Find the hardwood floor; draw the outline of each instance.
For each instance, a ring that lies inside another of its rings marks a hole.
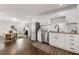
[[[34,42],[33,45],[34,46],[43,51],[51,55],[76,55],[78,54],[74,53],[67,51],[63,49],[58,48],[50,45],[39,42]]]
[[[3,43],[0,43],[0,55],[47,55],[47,53],[46,53],[41,50],[37,48],[32,45],[33,41],[30,40],[26,38],[19,38],[15,41]]]
[[[3,43],[1,40],[0,45],[0,55],[77,55],[75,54],[64,50],[54,47],[50,47],[52,46],[41,43],[35,42],[29,39],[24,37],[21,37],[19,38],[15,41],[14,41]]]

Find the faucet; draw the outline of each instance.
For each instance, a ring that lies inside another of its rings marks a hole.
[[[70,31],[72,32],[70,33],[75,33],[76,35],[77,31],[77,28],[76,27]]]
[[[57,32],[59,32],[60,29],[58,23],[57,25],[56,23],[55,28],[57,28]]]

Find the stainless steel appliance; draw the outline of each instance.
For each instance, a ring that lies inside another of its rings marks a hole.
[[[38,33],[38,41],[41,42],[49,44],[49,32],[41,30],[39,30]]]
[[[40,26],[39,22],[35,22],[31,23],[31,40],[37,41],[37,32],[40,28]]]
[[[42,42],[45,43],[49,43],[49,32],[45,31],[42,31],[42,36],[41,34],[42,38]]]

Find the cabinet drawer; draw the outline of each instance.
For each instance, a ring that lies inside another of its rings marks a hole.
[[[66,40],[64,44],[65,44],[65,48],[74,47],[78,48],[79,46],[79,42],[71,41]]]
[[[58,36],[54,36],[54,39],[59,39],[59,37]]]
[[[79,47],[68,47],[64,49],[71,52],[78,53],[79,55]]]
[[[78,39],[76,39],[71,38],[71,39],[68,40],[72,41],[78,41]]]
[[[71,34],[67,35],[69,38],[73,38],[76,39],[77,38],[78,40],[79,36],[79,35],[76,35]]]
[[[71,42],[70,41],[70,46],[77,47],[78,47],[79,43],[78,45],[78,41],[77,43]]]
[[[77,41],[75,42],[79,41],[79,36],[77,35],[67,35],[68,42],[69,41]]]
[[[79,44],[79,42],[65,42],[65,44],[71,46],[69,45],[73,45],[78,46]]]
[[[77,53],[79,54],[79,49],[77,48],[70,47],[70,49],[68,49],[72,52]]]
[[[75,43],[79,43],[79,40],[77,39],[72,39],[68,40],[71,44],[72,42]]]

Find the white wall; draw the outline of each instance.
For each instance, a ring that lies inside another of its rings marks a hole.
[[[17,13],[10,11],[9,13],[7,10],[1,11],[0,9],[0,36],[3,36],[3,34],[5,31],[9,31],[7,30],[9,29],[11,25],[15,25],[16,29],[17,27],[18,32],[22,32],[24,24],[25,24],[26,21],[27,23],[26,19],[27,21],[27,16],[22,14]],[[12,20],[13,18],[14,20],[15,21]],[[25,18],[25,16],[26,16],[26,17]]]
[[[19,22],[8,20],[0,19],[0,36],[3,36],[3,34],[6,33],[4,32],[9,30],[11,25],[14,25],[18,31],[18,32],[22,31],[22,28],[23,24]]]

